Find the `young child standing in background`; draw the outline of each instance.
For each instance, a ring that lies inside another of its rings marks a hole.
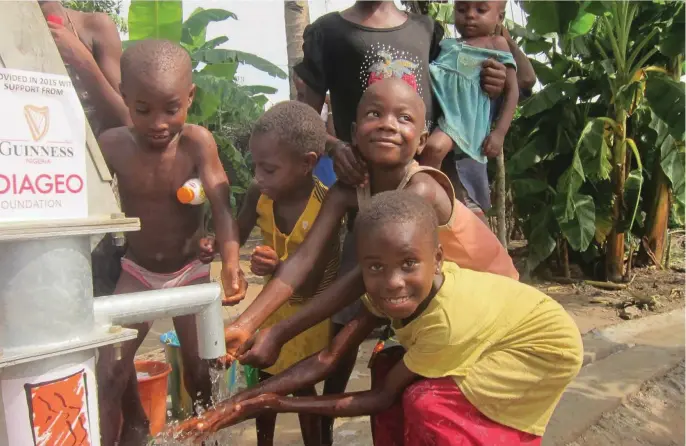
[[[461,1],[455,3],[455,25],[462,39],[446,39],[441,42],[441,53],[431,65],[432,87],[443,113],[438,123],[438,128],[431,135],[427,143],[432,152],[446,153],[451,149],[464,153],[482,163],[486,163],[486,157],[495,157],[501,152],[505,136],[512,120],[518,99],[518,91],[516,75],[516,64],[505,38],[494,34],[497,26],[504,18],[504,3],[500,1],[467,2]],[[494,58],[508,66],[504,102],[494,129],[490,131],[491,123],[491,101],[481,90],[479,83],[479,75],[482,62],[489,58]]]
[[[509,126],[508,114],[514,110],[512,103],[517,103],[513,97],[517,89],[521,98],[528,97],[536,80],[535,73],[529,60],[512,39],[503,24],[507,1],[481,2],[456,1],[454,8],[455,26],[462,39],[446,39],[441,43],[442,53],[431,65],[432,87],[444,114],[439,120],[439,128],[435,130],[428,144],[433,150],[427,150],[420,156],[422,164],[441,168],[450,177],[459,200],[486,222],[485,212],[490,209],[491,203],[486,157],[498,156],[502,151],[497,148],[504,136],[505,126]],[[485,58],[491,60],[495,59],[517,69],[515,87],[511,78],[506,79],[506,94],[493,99],[485,96],[478,90],[479,62]],[[497,120],[497,127],[488,135],[492,122]],[[483,36],[475,39],[475,33]]]

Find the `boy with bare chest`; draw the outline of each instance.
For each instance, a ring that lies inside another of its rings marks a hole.
[[[122,127],[106,131],[100,138],[100,147],[110,168],[118,178],[122,208],[128,217],[139,217],[142,231],[127,234],[127,252],[122,260],[122,273],[116,287],[115,294],[176,287],[209,282],[209,267],[196,259],[197,237],[203,229],[203,207],[180,204],[175,192],[189,179],[199,177],[211,205],[222,262],[222,277],[225,293],[224,304],[231,305],[243,298],[245,283],[238,265],[238,230],[229,208],[229,183],[218,156],[217,146],[210,132],[201,127],[184,123],[195,92],[191,77],[192,70],[190,57],[184,49],[169,41],[148,40],[139,42],[126,50],[121,59],[122,95],[131,115],[132,127]],[[136,373],[132,362],[137,349],[149,331],[150,323],[133,326],[138,330],[138,338],[122,347],[122,359],[116,362],[111,352],[103,352],[98,367],[102,445],[114,445],[119,436],[120,416],[124,416],[119,444],[143,444],[148,434],[148,424],[138,396]],[[190,394],[202,403],[208,403],[211,392],[208,365],[198,357],[195,323],[193,315],[174,318],[175,328],[179,337],[185,369],[184,383]]]

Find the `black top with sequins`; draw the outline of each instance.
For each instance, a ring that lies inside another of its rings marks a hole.
[[[351,142],[351,125],[355,118],[357,105],[365,89],[374,82],[389,77],[400,77],[416,89],[425,102],[427,127],[431,131],[436,117],[436,102],[432,100],[432,91],[430,86],[429,63],[439,54],[439,43],[443,36],[443,28],[429,17],[408,13],[408,19],[400,26],[382,29],[366,27],[346,20],[337,11],[321,17],[305,29],[303,46],[304,60],[294,68],[297,73],[310,88],[322,95],[330,93],[332,111],[337,138],[347,142]]]

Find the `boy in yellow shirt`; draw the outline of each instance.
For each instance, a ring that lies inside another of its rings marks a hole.
[[[463,269],[450,262],[443,262],[443,251],[437,236],[437,217],[430,204],[418,196],[403,190],[376,194],[357,217],[355,228],[358,257],[367,293],[363,298],[364,308],[336,337],[330,347],[256,387],[236,396],[200,417],[181,426],[184,434],[214,431],[264,412],[293,412],[348,417],[376,413],[374,443],[378,445],[444,445],[465,444],[489,446],[495,444],[520,445],[538,445],[554,409],[566,387],[577,374],[582,364],[583,350],[580,335],[572,319],[558,303],[536,289],[506,277]],[[371,330],[390,318],[397,338],[407,353],[391,370],[382,386],[370,391],[318,397],[291,398],[283,397],[294,389],[318,381],[334,368],[338,359],[350,348],[356,348]]]

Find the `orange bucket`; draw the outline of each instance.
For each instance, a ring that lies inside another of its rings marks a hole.
[[[163,362],[153,361],[134,361],[135,367],[138,377],[138,386],[141,402],[150,424],[150,433],[154,436],[161,432],[166,423],[167,410],[166,406],[167,400],[167,396],[168,376],[172,370],[171,365]]]

